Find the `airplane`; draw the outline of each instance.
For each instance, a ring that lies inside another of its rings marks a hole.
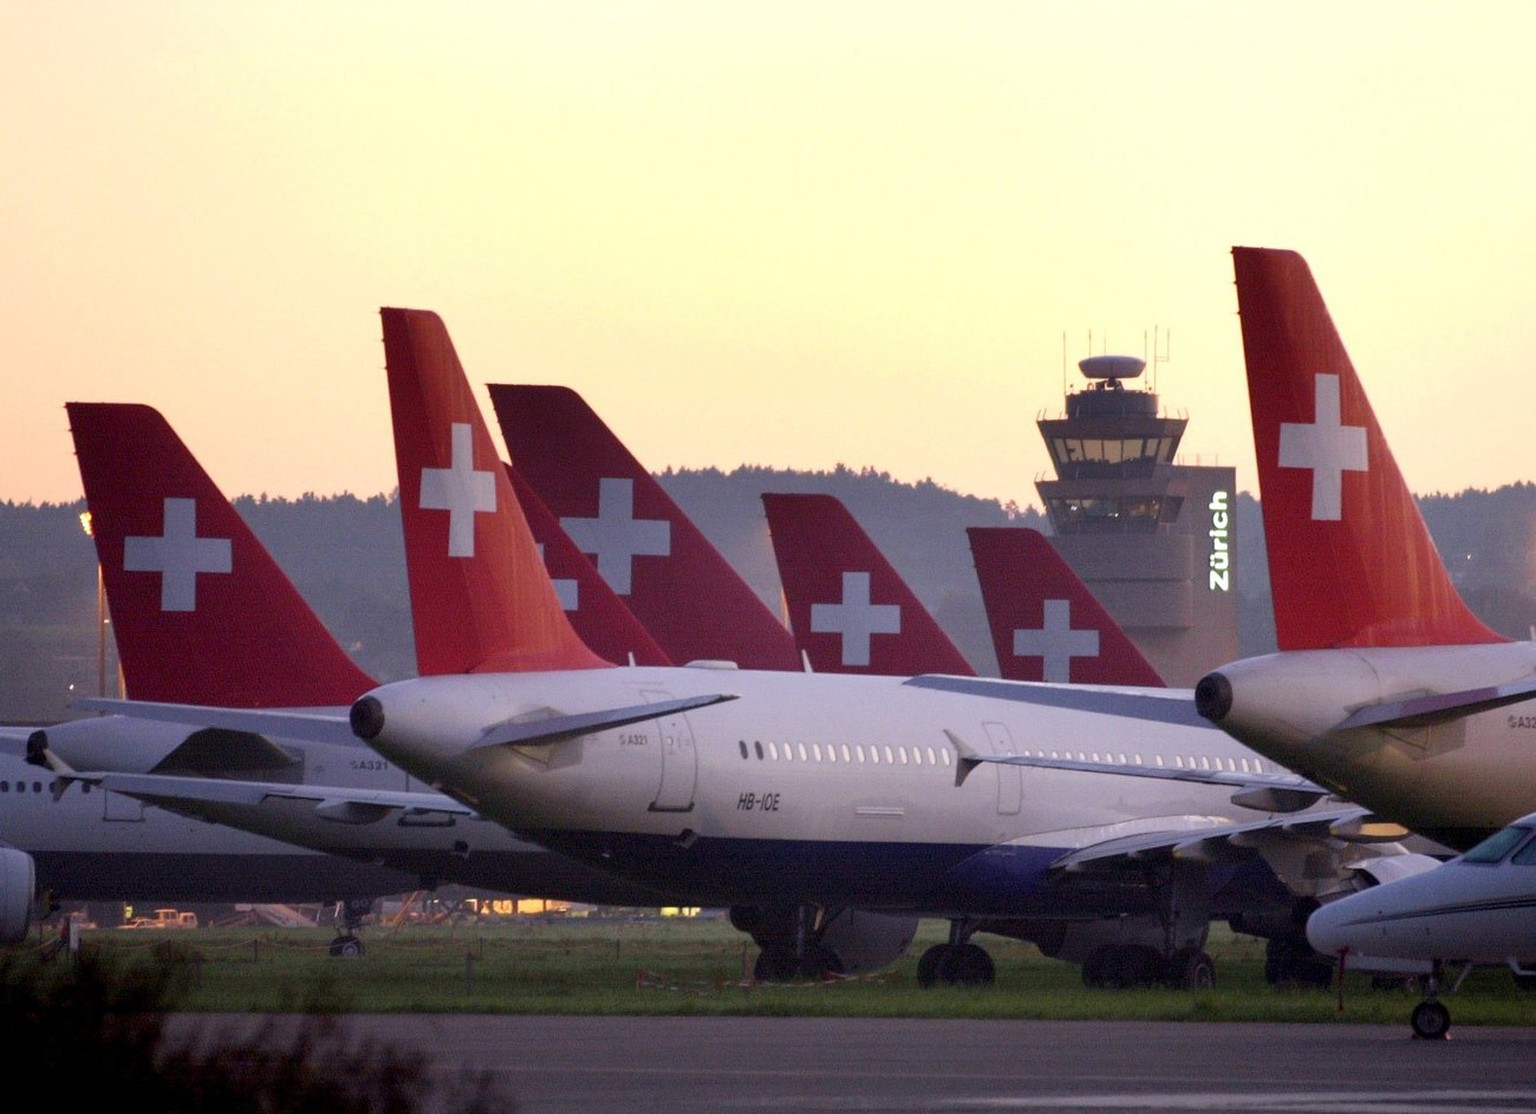
[[[1465,851],[1536,808],[1536,718],[1528,703],[1536,693],[1536,643],[1511,640],[1481,622],[1460,598],[1409,491],[1304,258],[1292,251],[1237,247],[1233,255],[1274,602],[1278,652],[1225,664],[1198,681],[1194,700],[1201,715],[1262,755],[1453,851]]]
[[[1448,965],[1463,964],[1462,977],[1475,965],[1507,965],[1522,988],[1536,989],[1536,837],[1536,814],[1527,814],[1460,855],[1427,872],[1373,886],[1321,906],[1307,920],[1307,935],[1312,947],[1322,954],[1336,956],[1347,966],[1350,955],[1362,953],[1428,963],[1424,999],[1411,1011],[1410,1024],[1416,1039],[1446,1039],[1451,1025],[1450,1011],[1438,996]]]
[[[973,667],[839,499],[824,493],[763,493],[762,498],[795,643],[804,660],[817,672],[860,673],[906,676],[922,672],[975,675]]]
[[[92,874],[62,866],[54,853],[40,858],[39,878],[58,895],[90,901],[153,894],[167,900],[295,901],[361,899],[454,883],[502,892],[603,904],[660,906],[665,899],[522,840],[444,796],[423,788],[344,731],[331,743],[225,731],[206,725],[188,732],[117,715],[66,721],[28,734],[29,776],[50,765],[60,787],[80,783],[80,792],[57,792],[59,815],[95,789],[114,832],[170,830],[164,879],[147,866],[131,870],[115,857],[116,843],[97,834],[84,841]],[[217,699],[230,706],[341,711],[377,682],[356,668],[158,411],[131,404],[69,403],[68,409],[128,691],[179,704]],[[0,827],[14,842],[31,848],[56,825],[45,820],[21,827],[6,817]],[[418,632],[418,656],[435,668],[442,638],[429,628]],[[352,917],[334,946],[338,955],[359,953]],[[91,878],[102,873],[111,879],[106,893]]]
[[[1032,528],[1003,526],[966,528],[1001,675],[1007,680],[1163,686],[1164,680],[1043,534]]]
[[[386,683],[352,705],[350,728],[383,755],[462,803],[557,851],[704,906],[792,902],[824,914],[804,924],[794,950],[765,949],[758,966],[771,973],[846,965],[817,934],[845,909],[946,917],[952,936],[919,964],[931,982],[990,982],[991,957],[970,938],[979,929],[1037,941],[1048,954],[1086,959],[1085,979],[1164,977],[1186,984],[1208,984],[1214,973],[1201,948],[1212,912],[1241,892],[1233,923],[1291,925],[1297,895],[1315,891],[1320,856],[1331,856],[1369,874],[1372,860],[1402,849],[1357,840],[1358,807],[1317,803],[1326,791],[1275,771],[1195,716],[1187,690],[1039,685],[948,675],[885,677],[724,668],[718,660],[680,668],[613,667],[592,658],[544,591],[518,579],[533,564],[532,539],[509,489],[496,481],[495,452],[442,321],[431,312],[386,308],[382,313],[404,519],[437,515],[437,549],[407,546],[408,561],[435,561],[433,603],[468,617],[462,672]],[[432,509],[417,504],[422,475],[451,476],[454,490],[465,494],[489,474],[496,498],[445,497]],[[1098,772],[1100,756],[1139,776],[1108,781]],[[1256,909],[1255,875],[1268,881],[1271,908]],[[261,723],[260,713],[228,712],[222,723]],[[1105,920],[1100,911],[1112,891],[1124,916]],[[546,671],[505,672],[506,664],[537,661]],[[1042,750],[1070,743],[1077,752],[1053,759]]]
[[[798,670],[803,667],[790,632],[578,393],[562,386],[491,383],[487,387],[505,444],[518,472],[558,520],[560,525],[675,663],[726,659],[748,669]]]

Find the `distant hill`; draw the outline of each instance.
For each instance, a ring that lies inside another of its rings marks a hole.
[[[873,469],[803,472],[744,466],[727,472],[716,469],[666,471],[657,477],[676,502],[771,607],[779,611],[779,585],[759,496],[764,491],[820,491],[840,497],[981,673],[997,672],[964,533],[972,525],[1020,525],[1049,530],[1040,512],[948,490],[930,481],[903,484]],[[41,505],[0,503],[0,722],[47,721],[63,717],[73,693],[95,694],[99,683],[95,553],[79,523],[83,502]],[[410,676],[415,663],[398,507],[392,496],[340,496],[295,499],[239,498],[235,505],[329,627],[369,673],[382,681]],[[1489,625],[1513,637],[1528,637],[1536,618],[1536,484],[1420,498],[1426,522],[1468,602]],[[1244,493],[1237,503],[1237,533],[1240,653],[1247,656],[1275,648],[1260,506]],[[115,673],[115,657],[108,639],[107,672]]]

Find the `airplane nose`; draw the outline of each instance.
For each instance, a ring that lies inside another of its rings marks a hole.
[[[1231,682],[1221,672],[1213,672],[1202,678],[1195,687],[1195,705],[1198,714],[1214,723],[1218,723],[1225,718],[1232,708],[1233,694]]]
[[[385,724],[385,718],[382,704],[376,697],[369,695],[357,700],[350,709],[349,718],[351,729],[356,736],[366,742],[373,740],[382,732]]]
[[[1346,898],[1321,906],[1309,916],[1306,925],[1307,940],[1313,949],[1323,955],[1335,955],[1346,948],[1355,949],[1355,934],[1345,927],[1345,922],[1353,910],[1339,908],[1352,899]]]

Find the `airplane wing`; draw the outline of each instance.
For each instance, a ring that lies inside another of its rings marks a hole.
[[[1051,863],[1051,869],[1076,873],[1097,865],[1112,865],[1125,860],[1144,860],[1159,857],[1206,863],[1243,861],[1261,854],[1266,844],[1278,841],[1336,840],[1347,843],[1384,843],[1407,837],[1407,830],[1395,825],[1395,831],[1378,828],[1369,836],[1354,835],[1361,830],[1360,822],[1373,816],[1367,809],[1351,806],[1311,813],[1304,817],[1283,817],[1238,824],[1210,822],[1210,818],[1191,818],[1185,827],[1126,836],[1075,849]]]
[[[956,785],[961,786],[972,770],[983,763],[990,763],[1228,786],[1235,790],[1231,801],[1239,806],[1265,812],[1298,812],[1332,795],[1332,791],[1294,774],[1151,766],[1022,755],[987,754],[977,750],[952,730],[944,731],[957,754]]]
[[[237,804],[257,806],[275,799],[315,802],[315,812],[325,819],[348,824],[371,824],[397,812],[416,818],[437,814],[472,817],[479,813],[443,795],[435,793],[247,781],[165,775],[109,773],[72,773],[71,779],[91,782],[105,789],[168,808],[206,804]]]

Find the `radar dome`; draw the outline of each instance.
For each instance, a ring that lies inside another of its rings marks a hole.
[[[1086,358],[1079,362],[1079,368],[1083,375],[1090,379],[1129,379],[1139,377],[1145,368],[1145,360],[1133,356],[1113,355],[1100,355]]]

